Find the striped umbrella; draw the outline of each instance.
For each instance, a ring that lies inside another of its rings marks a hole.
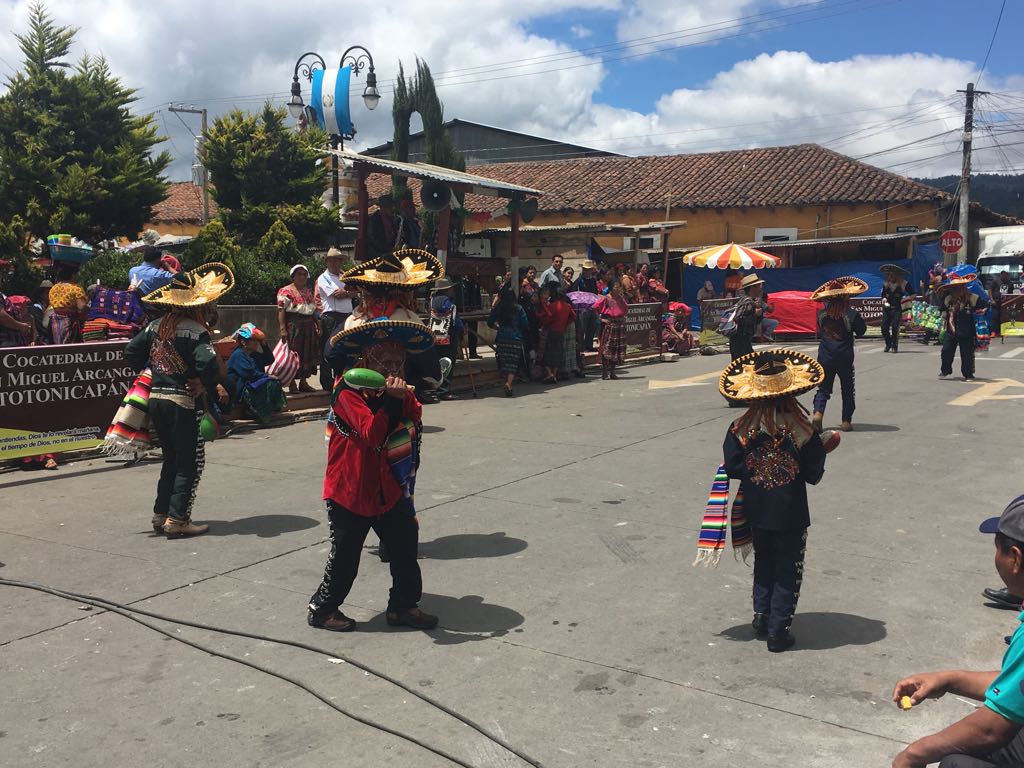
[[[722,269],[765,269],[779,266],[781,260],[777,257],[765,252],[732,243],[725,245],[712,247],[686,254],[683,258],[684,264],[691,266]]]

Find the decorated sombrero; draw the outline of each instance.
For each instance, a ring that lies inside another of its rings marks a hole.
[[[830,298],[855,296],[863,293],[869,289],[867,283],[859,278],[851,276],[845,276],[832,279],[817,288],[810,296],[811,300],[820,301]]]
[[[378,285],[399,288],[416,288],[444,276],[444,267],[434,255],[425,250],[414,248],[405,248],[363,263],[345,272],[341,277],[342,282],[365,285]]]
[[[897,265],[893,264],[884,264],[878,270],[883,273],[887,273],[894,272],[903,275],[910,274],[907,270]]]
[[[789,349],[777,348],[746,354],[731,362],[720,375],[719,391],[729,400],[741,402],[760,402],[798,395],[816,387],[824,377],[824,369],[813,357]]]
[[[936,287],[940,290],[961,286],[964,286],[974,282],[977,278],[977,273],[973,265],[959,265],[946,271],[945,279]]]
[[[429,349],[435,343],[432,331],[425,325],[409,321],[395,321],[381,317],[340,332],[331,338],[331,344],[350,354],[357,354],[366,347],[379,343],[394,342],[403,345],[407,352],[415,354]]]
[[[230,269],[225,264],[213,262],[205,264],[189,271],[176,274],[170,283],[142,297],[144,303],[169,306],[192,307],[201,306],[216,301],[234,286],[234,278]]]

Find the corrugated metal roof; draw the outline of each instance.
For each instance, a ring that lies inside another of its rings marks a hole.
[[[938,230],[932,229],[926,229],[913,232],[831,238],[800,239],[793,241],[767,241],[742,243],[742,245],[757,249],[768,250],[791,247],[805,247],[819,245],[832,245],[850,243],[891,241],[915,237],[928,237],[938,235]],[[712,246],[701,245],[670,249],[674,252],[688,253]]]
[[[591,232],[595,234],[631,234],[647,232],[658,232],[686,227],[686,222],[676,221],[659,223],[655,222],[640,225],[622,224],[607,224],[603,222],[591,222],[569,223],[562,225],[523,225],[519,227],[520,234],[533,233],[566,232]],[[511,227],[501,227],[484,229],[474,233],[467,233],[468,236],[503,234],[511,234]]]
[[[444,168],[424,163],[404,163],[392,160],[371,157],[343,149],[341,150],[324,150],[324,153],[334,155],[350,162],[361,163],[385,172],[420,179],[431,179],[451,184],[462,184],[472,187],[471,192],[492,196],[511,197],[515,193],[538,195],[544,194],[538,190],[528,187]]]

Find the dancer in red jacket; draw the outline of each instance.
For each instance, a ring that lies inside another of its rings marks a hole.
[[[327,466],[323,489],[329,519],[332,544],[322,583],[309,601],[308,625],[337,632],[356,630],[356,622],[339,611],[356,578],[362,548],[369,530],[373,528],[389,552],[392,582],[386,615],[388,625],[432,630],[439,621],[417,607],[422,595],[422,578],[417,560],[418,530],[412,496],[421,406],[403,378],[406,354],[422,352],[433,345],[433,334],[425,325],[404,321],[376,320],[345,330],[334,337],[335,345],[356,359],[365,379],[374,378],[371,370],[381,375],[368,389],[356,376],[339,377],[334,389]]]

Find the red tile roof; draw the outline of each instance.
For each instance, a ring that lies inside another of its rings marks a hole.
[[[753,207],[853,203],[886,203],[947,200],[946,193],[813,144],[684,155],[582,158],[565,160],[479,165],[466,169],[472,173],[541,190],[545,193],[539,200],[539,212],[587,213],[628,210],[663,210],[670,194],[673,209]],[[472,211],[494,211],[507,204],[499,199],[470,195],[465,204]],[[372,196],[383,194],[391,182],[386,176],[376,175],[369,177],[369,191]]]
[[[189,182],[173,182],[168,185],[168,196],[154,207],[151,222],[155,223],[166,222],[194,223],[198,225],[202,219],[202,189]],[[210,218],[217,214],[217,206],[211,195],[209,206]]]

